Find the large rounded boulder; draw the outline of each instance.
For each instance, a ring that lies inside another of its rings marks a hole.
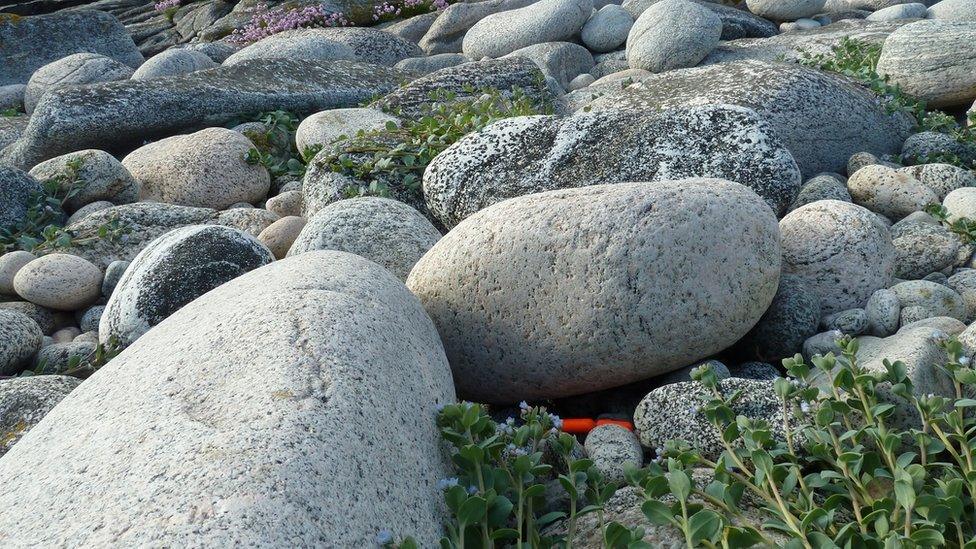
[[[666,373],[723,350],[748,332],[773,300],[780,273],[780,247],[775,215],[761,198],[743,185],[716,179],[690,179],[652,183],[621,183],[540,193],[504,201],[473,215],[449,232],[413,268],[407,282],[437,324],[461,394],[474,400],[496,402],[562,397],[613,387]]]
[[[99,323],[99,337],[105,343],[114,337],[122,347],[129,345],[153,327],[199,296],[247,272],[274,261],[272,253],[254,237],[236,229],[215,225],[193,225],[171,231],[153,241],[135,257],[119,281],[106,306]]]
[[[181,309],[91,376],[32,429],[0,460],[0,515],[5,545],[20,547],[86,546],[251,547],[372,547],[381,529],[415,537],[420,547],[436,547],[447,515],[437,481],[450,473],[436,424],[436,408],[455,399],[449,367],[435,327],[416,298],[390,273],[367,260],[342,252],[311,252],[261,268],[224,285]]]

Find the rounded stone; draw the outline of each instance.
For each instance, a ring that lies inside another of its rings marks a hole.
[[[962,297],[966,305],[966,316],[963,320],[968,323],[970,323],[976,320],[976,269],[959,269],[951,276],[947,280],[948,285]]]
[[[397,63],[394,67],[422,75],[426,75],[444,68],[452,67],[473,61],[460,53],[442,53],[428,56],[403,59]]]
[[[0,165],[0,228],[8,228],[23,221],[34,199],[43,189],[38,181],[25,172],[15,168]]]
[[[626,42],[634,20],[630,13],[618,5],[614,4],[607,4],[594,13],[584,25],[581,32],[581,41],[593,52],[608,52],[613,51]]]
[[[803,18],[808,18],[825,11],[826,0],[746,0],[746,4],[750,12],[761,17],[775,21],[793,21]]]
[[[794,210],[807,204],[821,200],[837,200],[847,202],[852,202],[846,183],[834,175],[828,174],[820,174],[807,181],[801,188],[793,202],[790,206],[790,211]]]
[[[51,336],[53,342],[57,344],[66,343],[70,343],[81,334],[81,330],[74,326],[68,326],[55,331]]]
[[[401,280],[405,280],[415,264],[441,237],[440,232],[418,211],[399,201],[376,197],[363,197],[335,202],[318,211],[306,224],[287,254],[292,256],[315,250],[336,250],[350,252],[371,260],[388,269]]]
[[[903,3],[905,4],[892,5],[878,10],[869,15],[866,19],[868,21],[892,21],[900,19],[925,19],[928,13],[928,7],[923,3]]]
[[[64,313],[57,313],[49,309],[27,301],[4,301],[0,303],[0,310],[12,310],[24,314],[36,322],[41,329],[43,334],[48,335],[52,334],[56,330],[64,324]]]
[[[287,256],[288,252],[306,224],[306,219],[302,217],[293,215],[283,217],[270,225],[261,232],[258,236],[258,240],[268,248],[274,255],[276,259],[281,259]]]
[[[78,318],[79,328],[83,333],[88,332],[97,332],[99,324],[99,321],[105,309],[105,305],[96,305],[85,310]]]
[[[588,73],[584,73],[579,75],[572,80],[569,84],[569,90],[572,91],[584,88],[592,84],[596,80],[592,75]]]
[[[778,288],[772,302],[759,321],[737,345],[740,348],[751,356],[763,361],[776,362],[784,358],[792,356],[801,349],[803,342],[817,332],[821,316],[821,307],[818,295],[808,288],[804,280],[798,277],[784,274],[780,279]]]
[[[846,335],[856,336],[864,333],[868,326],[868,318],[865,309],[858,308],[854,308],[830,314],[823,318],[821,323],[821,327],[826,330],[834,330],[839,331]]]
[[[976,220],[976,187],[963,187],[955,190],[947,194],[942,203],[948,212],[950,222],[963,218],[967,218],[972,220]]]
[[[589,432],[585,438],[584,447],[587,457],[592,460],[594,465],[606,481],[622,484],[626,482],[624,473],[626,464],[630,464],[637,468],[643,466],[643,452],[637,438],[630,430],[620,426],[610,424],[598,426]]]
[[[39,180],[58,179],[63,192],[70,185],[76,192],[65,200],[64,207],[67,212],[75,212],[84,206],[97,201],[105,201],[115,204],[123,204],[135,202],[139,199],[140,189],[139,185],[126,168],[112,155],[104,151],[93,149],[89,149],[71,153],[53,158],[35,166],[30,170],[29,174]]]
[[[202,52],[187,48],[172,48],[163,51],[146,60],[131,76],[131,80],[141,80],[182,75],[219,66],[211,58]]]
[[[192,225],[171,231],[151,242],[136,256],[121,278],[106,305],[98,329],[100,340],[105,343],[114,336],[122,347],[129,345],[153,327],[201,295],[247,272],[274,261],[274,257],[268,249],[253,237],[241,231],[227,227],[208,225]]]
[[[687,0],[664,0],[654,4],[640,15],[631,28],[626,41],[627,60],[630,67],[657,73],[695,66],[717,46],[722,32],[722,21],[720,17],[704,6]]]
[[[519,49],[539,43],[565,41],[573,39],[579,32],[592,13],[592,0],[541,0],[527,6],[516,9],[494,13],[483,18],[472,26],[463,36],[462,51],[468,58],[479,60],[485,57],[498,58]]]
[[[833,200],[821,200],[794,210],[781,220],[780,229],[783,251],[783,273],[798,275],[819,298],[823,314],[863,306],[874,291],[887,286],[894,272],[895,252],[888,229],[869,210],[854,204]]]
[[[80,379],[64,376],[28,376],[4,380],[0,380],[0,457],[7,453],[29,430],[39,423],[44,416],[69,393],[81,383]]]
[[[103,296],[108,297],[112,294],[119,281],[130,263],[129,261],[115,260],[110,263],[106,268],[101,288]]]
[[[85,341],[77,341],[73,338],[65,341],[60,341],[56,339],[54,343],[45,346],[37,353],[34,368],[44,374],[61,374],[69,372],[72,368],[85,367],[96,352],[97,342]],[[74,337],[81,337],[80,333]]]
[[[26,315],[17,311],[0,309],[0,375],[16,375],[26,367],[41,347],[43,334],[38,324]],[[0,437],[0,443],[4,438]]]
[[[912,280],[898,283],[891,287],[901,305],[900,321],[902,325],[933,317],[950,317],[960,320],[966,319],[967,310],[964,298],[949,287],[934,282],[922,280]]]
[[[775,215],[755,193],[739,184],[713,179],[687,179],[652,183],[623,183],[538,193],[501,202],[474,214],[445,235],[414,267],[406,283],[426,307],[440,331],[460,392],[476,401],[501,402],[570,396],[621,385],[673,371],[730,346],[753,326],[774,297],[779,276],[780,254]],[[729,236],[719,240],[705,235],[720,233]]]
[[[254,144],[242,134],[225,128],[208,128],[194,133],[170,137],[140,147],[125,157],[122,163],[141,185],[141,200],[181,205],[223,209],[237,202],[259,202],[265,198],[270,187],[270,176],[263,166],[246,162],[245,157]]]
[[[948,194],[958,189],[968,187],[976,187],[976,173],[949,164],[939,163],[931,163],[902,168],[897,171],[909,174],[925,186],[932,190],[940,200],[945,199]]]
[[[28,263],[37,257],[29,252],[20,250],[16,250],[0,255],[0,294],[11,295],[17,295],[13,285],[14,278],[18,271]]]
[[[302,194],[300,190],[295,190],[291,191],[286,191],[268,199],[266,203],[266,209],[282,218],[290,216],[296,216],[301,215],[302,205]]]
[[[87,216],[99,211],[107,209],[116,205],[111,202],[105,201],[95,201],[81,207],[68,217],[65,226],[67,226],[80,221]]]
[[[930,6],[927,11],[927,18],[952,21],[965,21],[976,22],[976,4],[971,0],[943,0]],[[924,14],[921,18],[926,18]]]
[[[55,253],[35,259],[20,269],[14,279],[14,287],[17,294],[27,301],[56,310],[73,311],[87,307],[96,301],[101,294],[102,273],[98,267],[83,258],[69,254]]]
[[[251,59],[302,59],[341,60],[357,61],[358,57],[351,47],[333,40],[331,34],[322,29],[297,29],[289,31],[278,33],[262,39],[230,55],[222,64],[227,67]]]
[[[307,116],[299,125],[295,135],[295,140],[299,151],[303,151],[310,147],[327,145],[335,141],[342,136],[353,138],[361,131],[366,132],[384,130],[390,122],[399,126],[400,120],[396,117],[379,110],[370,108],[345,108],[324,111]]]
[[[899,329],[901,304],[896,293],[889,288],[883,288],[874,292],[869,299],[865,307],[868,322],[867,333],[878,337],[886,337],[894,333]]]
[[[32,113],[44,94],[58,88],[65,86],[115,81],[128,79],[134,72],[132,68],[109,57],[93,53],[76,53],[40,67],[32,74],[25,90],[24,103],[27,114]]]
[[[920,279],[932,273],[950,268],[957,263],[962,243],[958,237],[940,224],[923,221],[910,221],[906,219],[894,225],[891,229],[892,242],[895,248],[895,277],[909,280]]]
[[[904,141],[901,152],[901,156],[904,161],[922,164],[929,163],[932,157],[956,156],[965,163],[976,160],[976,148],[968,147],[951,136],[945,133],[932,131],[926,131],[913,134]]]
[[[882,165],[870,165],[857,170],[847,181],[848,189],[854,202],[896,221],[914,212],[923,210],[927,205],[940,202],[937,194],[910,175]]]

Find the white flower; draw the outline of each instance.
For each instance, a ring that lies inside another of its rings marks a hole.
[[[963,366],[967,366],[970,364],[971,360],[969,357],[965,356],[959,358],[959,364]]]
[[[437,484],[438,489],[442,490],[446,490],[450,488],[458,485],[458,478],[454,477],[450,477],[452,478],[447,478],[439,480]]]
[[[810,405],[807,401],[802,401],[800,404],[800,408],[803,413],[809,413],[810,411]]]

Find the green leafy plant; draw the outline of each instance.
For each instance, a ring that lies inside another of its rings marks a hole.
[[[22,373],[21,376],[56,374],[78,377],[83,379],[88,377],[120,353],[122,349],[116,336],[111,336],[106,343],[98,343],[92,352],[82,355],[77,354],[69,356],[65,368],[58,371],[50,367],[47,361],[39,361],[33,370],[28,370]]]
[[[308,162],[316,155],[322,146],[307,147],[302,151],[298,151],[295,142],[295,134],[300,118],[293,113],[279,110],[260,114],[251,120],[259,122],[265,127],[263,132],[248,130],[243,133],[256,145],[245,154],[245,161],[251,164],[259,164],[264,166],[273,178],[288,176],[294,179],[300,179],[304,176]]]
[[[15,117],[20,116],[26,114],[16,108],[11,107],[11,108],[4,109],[0,110],[0,117]]]
[[[964,244],[970,244],[976,241],[976,221],[970,219],[965,217],[960,217],[949,221],[949,211],[942,204],[934,203],[926,206],[924,211],[936,219],[952,232],[957,235]]]

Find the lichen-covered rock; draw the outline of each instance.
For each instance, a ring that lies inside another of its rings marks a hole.
[[[0,375],[15,375],[25,368],[40,348],[43,334],[38,324],[26,315],[18,311],[6,309],[0,309]],[[0,437],[0,450],[3,449],[3,437]]]
[[[0,462],[0,520],[8,543],[16,546],[103,545],[228,546],[306,546],[367,547],[380,529],[410,533],[422,547],[437,545],[447,513],[436,483],[450,471],[435,421],[436,406],[455,401],[450,371],[435,329],[415,297],[393,276],[365,259],[339,252],[316,252],[280,261],[225,284],[180,310],[85,381],[15,445]]]
[[[908,280],[920,279],[932,273],[953,267],[957,262],[962,243],[958,237],[940,224],[921,221],[905,220],[894,225],[891,230],[892,242],[896,251],[895,264],[895,277]]]
[[[851,80],[821,71],[792,64],[755,61],[739,61],[666,72],[642,79],[639,83],[623,88],[619,86],[586,103],[593,110],[614,110],[627,108],[658,109],[707,104],[734,104],[755,110],[760,118],[773,127],[779,139],[792,154],[806,178],[824,172],[843,172],[851,155],[863,151],[884,154],[897,153],[914,123],[902,113],[889,114],[876,96]]]
[[[877,72],[890,80],[891,84],[899,86],[904,93],[925,102],[928,107],[968,106],[976,97],[976,51],[971,47],[976,41],[976,23],[961,21],[925,20],[911,23],[895,31],[885,40],[877,66]]]
[[[440,232],[419,212],[407,205],[395,200],[375,197],[365,197],[338,201],[324,208],[315,214],[303,228],[288,253],[292,256],[315,250],[334,250],[350,252],[370,260],[386,268],[401,280],[405,280],[415,264],[441,237]]]
[[[0,228],[8,228],[24,220],[34,197],[42,191],[42,186],[38,181],[28,174],[18,169],[0,165]]]
[[[467,31],[476,23],[487,16],[496,13],[518,9],[532,4],[537,0],[487,0],[479,2],[458,2],[447,7],[436,19],[418,43],[425,53],[431,55],[446,53],[460,53],[462,49],[462,40]]]
[[[131,79],[136,80],[143,80],[181,75],[212,68],[219,65],[204,53],[188,48],[172,48],[164,51],[150,58],[144,63],[132,74]]]
[[[128,79],[133,73],[132,67],[105,56],[91,53],[77,53],[52,62],[36,70],[30,78],[25,91],[24,101],[25,111],[30,115],[44,94],[61,87],[114,81]]]
[[[75,212],[84,206],[99,201],[107,201],[113,204],[126,204],[139,200],[140,186],[125,167],[113,156],[105,151],[90,149],[70,153],[56,157],[41,163],[31,169],[29,174],[39,180],[60,179],[62,190],[66,192],[70,184],[74,193],[68,196],[63,205],[67,212]]]
[[[707,105],[666,110],[580,112],[570,117],[542,116],[515,117],[499,121],[463,138],[436,157],[423,176],[423,189],[428,209],[449,228],[480,209],[508,198],[541,191],[621,181],[652,181],[691,177],[711,177],[731,180],[751,188],[767,201],[774,211],[785,211],[800,185],[799,172],[790,154],[782,147],[770,128],[759,120],[755,112],[741,107]]]
[[[333,27],[329,28],[316,29],[312,32],[314,36],[330,40],[348,47],[360,62],[391,67],[403,59],[420,56],[424,53],[415,43],[388,32],[373,28],[365,27]]]
[[[201,295],[250,271],[274,261],[272,253],[256,239],[238,230],[220,226],[189,226],[171,231],[151,242],[134,258],[113,291],[99,322],[99,338],[104,344],[114,337],[122,347],[130,345],[149,330]]]
[[[75,53],[86,52],[103,55],[134,68],[143,63],[143,58],[129,34],[120,22],[112,15],[103,11],[87,10],[65,10],[50,14],[27,17],[0,25],[0,76],[0,86],[10,84],[25,84],[37,69],[47,64]]]
[[[627,39],[627,60],[631,68],[638,68],[658,73],[697,65],[718,44],[722,31],[722,20],[706,7],[687,0],[663,0],[654,4],[640,15],[633,24]]]
[[[725,348],[749,331],[773,298],[779,276],[780,253],[774,216],[762,200],[746,187],[723,180],[688,179],[653,183],[620,183],[529,195],[495,204],[464,221],[439,241],[415,266],[406,283],[424,304],[439,329],[461,393],[477,401],[508,402],[574,395],[626,384],[677,369]],[[707,238],[716,231],[729,235],[728,239]]]
[[[122,164],[140,184],[140,196],[142,200],[187,206],[224,209],[238,202],[256,203],[266,198],[270,185],[270,175],[263,165],[248,163],[245,157],[254,144],[242,134],[225,128],[207,128],[191,134],[169,137],[140,147],[123,158]]]
[[[130,80],[92,85],[84,88],[65,88],[48,93],[36,108],[21,138],[0,152],[0,161],[26,168],[58,155],[89,148],[112,150],[129,148],[148,139],[198,128],[203,120],[214,126],[244,115],[280,109],[295,112],[315,112],[327,109],[355,106],[377,94],[393,90],[409,74],[390,68],[346,61],[280,60],[271,63],[255,60],[174,77],[145,80]]]
[[[253,43],[229,56],[221,65],[230,66],[246,60],[257,59],[302,59],[335,60],[339,59],[351,61],[359,60],[352,47],[346,44],[335,41],[334,34],[325,29],[297,29],[272,35]]]
[[[313,114],[307,117],[299,124],[295,136],[295,140],[299,151],[303,151],[310,147],[328,145],[342,136],[353,138],[361,131],[365,132],[382,130],[390,123],[399,125],[399,119],[383,112],[379,109],[367,108],[347,108],[328,110]]]
[[[643,465],[643,453],[639,442],[634,434],[630,430],[620,426],[611,424],[598,426],[587,434],[584,444],[587,457],[593,461],[594,465],[605,480],[625,484],[624,467],[628,463],[638,468]]]
[[[20,438],[40,421],[45,415],[69,393],[81,383],[80,379],[64,376],[28,376],[4,380],[0,380],[0,457],[7,453]]]
[[[784,358],[792,356],[800,350],[804,341],[816,333],[821,318],[821,307],[818,295],[808,288],[803,280],[795,276],[783,274],[780,279],[778,288],[771,304],[756,324],[737,346],[750,355],[762,361],[776,362]]]
[[[965,302],[961,296],[949,287],[938,283],[925,280],[913,280],[898,283],[890,288],[898,298],[901,308],[900,319],[903,326],[910,323],[929,318],[946,316],[961,320],[965,319],[967,312]]]
[[[87,307],[96,301],[101,294],[102,273],[94,264],[80,257],[63,253],[52,253],[31,261],[19,270],[14,278],[14,289],[20,297],[33,303],[56,310],[73,311]]]
[[[819,297],[823,314],[863,306],[874,291],[888,286],[894,271],[895,251],[888,229],[867,209],[850,203],[833,200],[822,200],[806,205],[788,214],[780,222],[783,250],[783,273],[797,275]]]
[[[909,174],[881,165],[870,165],[857,170],[848,180],[847,185],[853,202],[896,221],[914,212],[923,210],[927,205],[938,202],[939,198],[935,192],[921,183]]]
[[[545,42],[567,41],[576,37],[591,14],[593,5],[591,0],[541,0],[525,7],[488,15],[477,22],[465,33],[462,43],[462,51],[468,58],[479,59],[486,57],[497,58],[524,47]]]
[[[935,192],[939,200],[945,199],[948,194],[957,189],[967,187],[976,187],[976,175],[971,171],[948,164],[940,163],[931,163],[901,168],[897,172],[905,173],[913,177],[920,183]]]

